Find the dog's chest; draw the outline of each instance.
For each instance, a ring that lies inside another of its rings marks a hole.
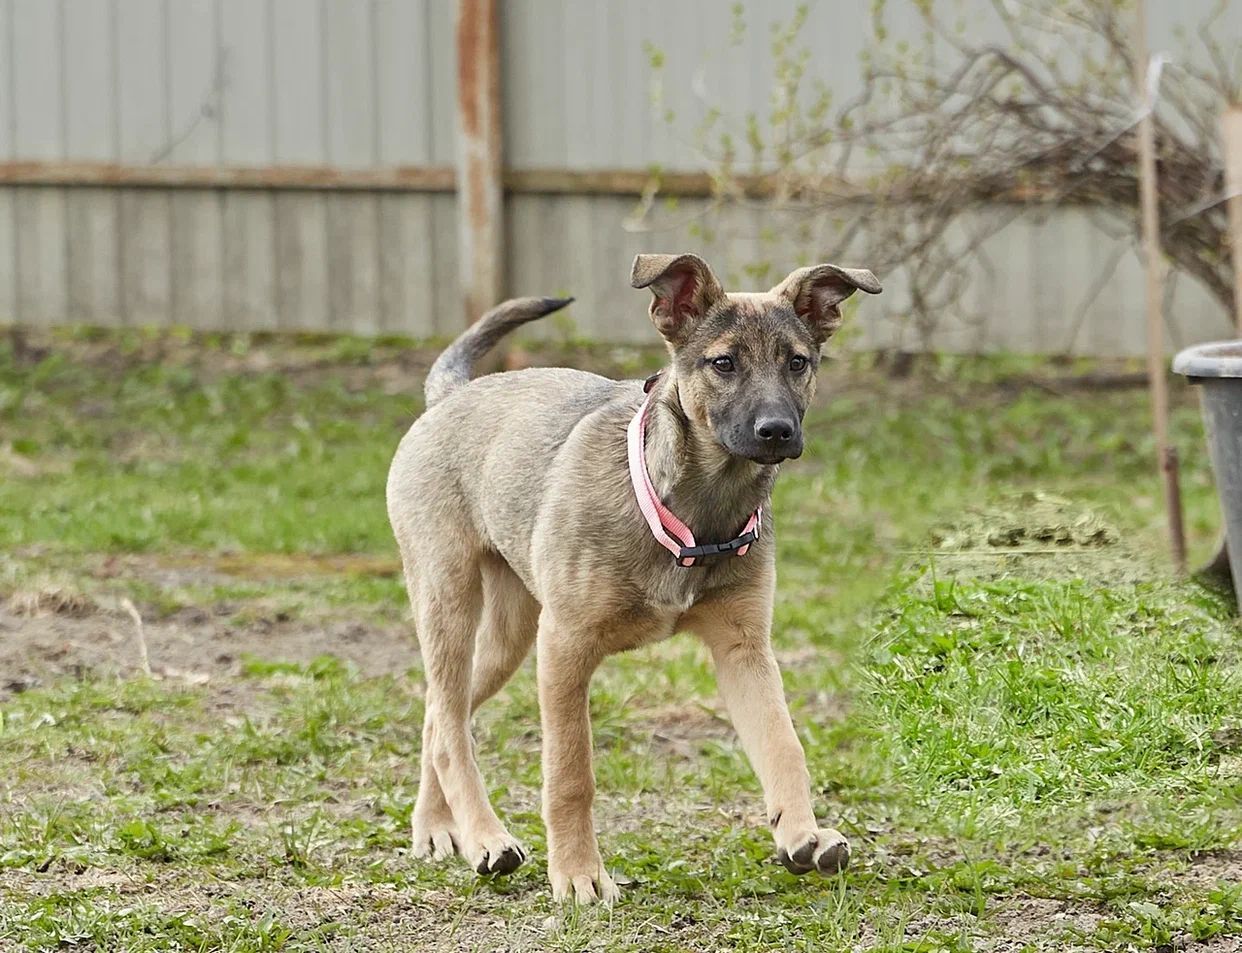
[[[648,594],[648,604],[655,611],[673,613],[678,616],[688,611],[708,592],[720,586],[723,568],[717,565],[685,568],[673,565],[653,579]]]
[[[609,651],[624,651],[663,641],[684,630],[681,622],[701,600],[715,597],[721,589],[738,584],[741,566],[723,567],[718,563],[713,566],[682,568],[670,563],[666,569],[646,572],[640,584],[641,600],[634,600],[632,589],[628,608],[620,614],[626,617],[626,623],[611,629]]]

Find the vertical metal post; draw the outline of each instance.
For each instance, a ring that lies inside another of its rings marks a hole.
[[[1134,62],[1136,95],[1145,113],[1139,125],[1140,198],[1146,279],[1147,365],[1159,469],[1162,479],[1173,563],[1179,574],[1186,570],[1186,557],[1176,450],[1169,444],[1168,423],[1169,414],[1162,307],[1164,260],[1160,240],[1155,145],[1154,90],[1149,90],[1147,73],[1149,62],[1145,8],[1145,0],[1137,0],[1135,12]]]
[[[456,27],[457,61],[457,120],[458,142],[457,173],[459,274],[464,322],[468,325],[502,298],[504,283],[502,251],[503,221],[502,149],[499,28],[497,0],[458,0]]]

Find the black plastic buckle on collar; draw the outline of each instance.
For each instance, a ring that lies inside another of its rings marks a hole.
[[[645,379],[643,387],[644,393],[649,393],[653,388],[661,376],[662,371],[658,371]]]
[[[697,563],[687,567],[683,561],[688,558],[693,558],[697,559],[708,556],[725,555],[733,553],[759,539],[759,531],[757,527],[725,543],[712,543],[704,544],[693,547],[683,547],[677,557],[677,564],[683,568],[693,568]]]

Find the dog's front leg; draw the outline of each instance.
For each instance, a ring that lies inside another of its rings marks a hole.
[[[618,889],[605,870],[600,856],[592,816],[592,806],[595,788],[592,764],[592,739],[589,712],[589,681],[603,654],[592,635],[561,624],[546,610],[541,614],[537,639],[537,670],[543,741],[543,814],[547,831],[549,876],[555,899],[574,899],[584,904],[599,901],[610,904],[619,896]]]
[[[771,607],[771,582],[757,592],[698,606],[687,624],[710,648],[717,673],[718,687],[743,746],[761,782],[780,862],[793,873],[818,872],[831,875],[845,868],[849,858],[848,842],[837,830],[819,827],[813,810],[804,751],[794,729],[785,700],[780,673],[770,643]]]

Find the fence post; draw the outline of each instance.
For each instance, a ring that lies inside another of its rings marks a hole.
[[[457,120],[458,142],[457,167],[459,274],[464,323],[469,324],[502,298],[504,283],[502,248],[503,225],[502,134],[498,8],[496,0],[458,0],[456,26],[457,62]]]

